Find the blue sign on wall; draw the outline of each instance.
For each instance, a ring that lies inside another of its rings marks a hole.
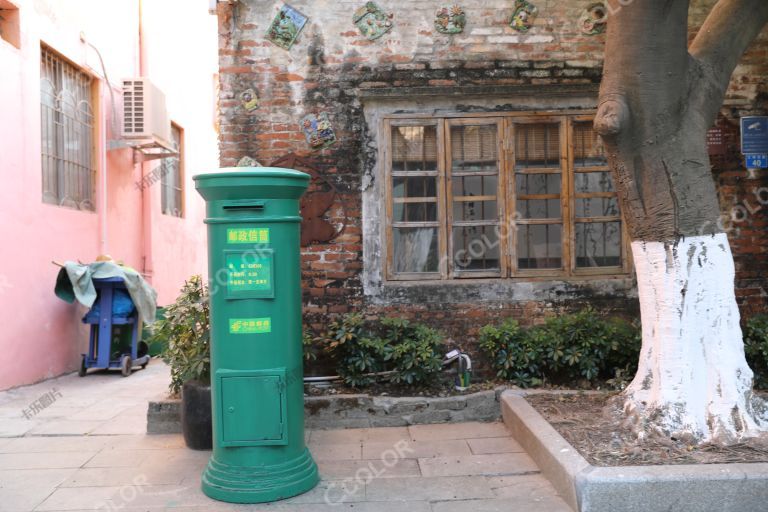
[[[764,154],[768,154],[768,117],[762,116],[754,116],[750,117],[745,117],[741,118],[741,139],[742,153],[746,155]]]
[[[764,169],[768,168],[768,154],[751,154],[745,155],[746,163],[746,167],[749,169]]]

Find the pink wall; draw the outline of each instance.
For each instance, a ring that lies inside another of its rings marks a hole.
[[[205,2],[174,0],[144,2],[145,38],[148,76],[166,93],[170,117],[184,128],[186,148],[185,219],[169,217],[160,212],[160,185],[152,186],[147,195],[150,207],[144,213],[141,194],[134,185],[141,177],[141,167],[133,165],[131,149],[105,152],[107,184],[107,239],[102,241],[100,212],[103,201],[100,186],[103,170],[100,157],[96,187],[97,212],[78,211],[43,203],[40,148],[40,41],[45,43],[96,77],[100,97],[97,110],[100,126],[109,126],[112,108],[96,53],[80,41],[80,32],[101,51],[114,91],[118,112],[122,107],[118,86],[122,78],[139,76],[139,0],[12,0],[20,8],[21,40],[20,50],[0,39],[0,178],[0,389],[31,383],[77,369],[81,353],[86,349],[87,331],[79,320],[86,311],[82,306],[69,305],[52,295],[57,269],[50,260],[93,260],[103,250],[141,272],[145,267],[144,253],[151,252],[152,282],[159,293],[161,305],[172,301],[187,276],[205,271],[205,234],[202,221],[203,204],[196,194],[191,178],[196,171],[216,168],[218,159],[213,121],[213,77],[217,67],[216,19],[207,13]],[[152,251],[143,246],[145,224],[151,229]],[[161,13],[145,4],[163,4]]]

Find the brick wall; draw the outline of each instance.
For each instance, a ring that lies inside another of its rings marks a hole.
[[[330,315],[359,310],[373,316],[387,314],[406,316],[436,324],[457,340],[471,339],[479,326],[509,314],[532,324],[547,315],[589,304],[628,316],[637,315],[637,304],[631,293],[554,295],[548,300],[440,302],[431,301],[428,295],[410,304],[373,302],[366,297],[361,276],[363,267],[362,190],[371,182],[377,154],[373,127],[367,124],[362,99],[378,91],[398,89],[407,97],[410,90],[445,95],[460,87],[507,91],[522,86],[596,87],[601,77],[604,36],[585,36],[578,30],[578,15],[590,2],[580,0],[536,1],[540,11],[536,25],[525,35],[506,26],[513,3],[506,0],[465,0],[462,4],[469,20],[463,34],[451,36],[438,33],[432,24],[439,2],[380,0],[376,3],[393,16],[394,29],[376,41],[364,39],[352,22],[352,11],[364,4],[363,0],[295,0],[289,3],[310,18],[290,52],[276,46],[263,37],[281,2],[253,0],[219,4],[221,166],[231,166],[247,155],[266,165],[291,152],[305,157],[339,190],[339,199],[327,215],[333,222],[347,224],[343,233],[332,242],[308,246],[303,253],[304,308],[310,325],[321,330]],[[753,207],[745,219],[729,224],[738,270],[738,299],[747,315],[766,309],[764,253],[768,245],[765,233],[768,192],[758,210]],[[727,123],[746,113],[765,113],[768,106],[768,31],[748,50],[734,76],[721,122]],[[731,138],[730,153],[714,162],[724,214],[730,219],[732,206],[740,204],[768,182],[761,177],[748,178],[740,159],[736,140]],[[328,112],[339,142],[328,149],[311,152],[298,123],[305,114]],[[693,0],[691,12],[692,36],[715,0]],[[238,94],[251,87],[260,97],[259,107],[249,112],[244,109]]]

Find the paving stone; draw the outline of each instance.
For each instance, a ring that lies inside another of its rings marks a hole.
[[[363,459],[380,459],[385,452],[393,449],[404,457],[413,459],[422,458],[467,455],[471,454],[470,448],[465,440],[456,440],[422,441],[406,441],[399,443],[393,448],[393,443],[363,442]]]
[[[188,473],[176,465],[167,465],[163,467],[146,468],[126,467],[114,467],[82,468],[78,469],[65,481],[59,487],[91,487],[143,485],[180,485]]]
[[[104,509],[110,498],[121,490],[121,487],[86,487],[82,488],[58,488],[45,499],[40,505],[36,507],[35,511],[59,511],[82,510],[95,510],[100,508]]]
[[[351,443],[367,441],[373,439],[379,442],[396,442],[405,439],[410,439],[410,433],[408,428],[400,427],[391,427],[389,428],[375,428],[328,430],[324,430],[312,431],[310,438],[312,442],[333,444],[338,443]]]
[[[85,467],[95,468],[136,467],[149,457],[150,451],[140,450],[111,450],[98,453],[85,464]]]
[[[432,504],[432,512],[465,512],[469,510],[473,512],[509,512],[513,511],[528,512],[573,512],[571,508],[564,503],[561,499],[553,497],[546,497],[535,500],[520,498],[495,499],[487,500],[453,501],[445,501]]]
[[[509,453],[507,454],[493,454],[427,458],[420,458],[419,463],[423,476],[489,475],[505,475],[537,472],[538,468],[531,458],[525,453]]]
[[[112,373],[89,375],[83,380],[73,375],[10,392],[0,392],[0,430],[27,437],[0,439],[0,510],[4,512],[114,510],[129,512],[340,512],[422,512],[464,510],[475,512],[505,510],[527,512],[562,511],[554,490],[539,475],[511,476],[530,468],[501,423],[475,423],[371,428],[371,422],[404,422],[403,416],[375,415],[368,418],[343,418],[318,415],[318,426],[366,427],[343,430],[306,430],[305,439],[319,465],[322,480],[316,488],[303,495],[271,504],[242,506],[214,501],[204,496],[200,488],[201,476],[212,452],[186,449],[181,435],[146,435],[146,402],[165,396],[169,379],[167,367],[154,361],[145,372],[136,372],[129,380]],[[427,409],[408,413],[412,422],[415,416],[431,414],[453,421],[464,418],[466,402],[431,401]],[[55,387],[64,395],[50,409],[31,420],[19,419],[21,407]],[[353,416],[362,399],[341,403]],[[94,399],[94,387],[111,398]],[[474,401],[477,410],[485,402],[479,398]],[[421,397],[408,402],[416,409]],[[399,449],[404,458],[390,457]],[[373,408],[373,402],[365,397],[363,401]],[[28,430],[42,432],[38,437]]]
[[[84,435],[89,433],[101,425],[101,421],[69,420],[64,420],[59,419],[43,423],[29,431],[30,435]]]
[[[323,479],[332,480],[355,478],[365,479],[369,477],[368,475],[376,475],[377,478],[412,477],[417,477],[421,475],[418,463],[415,459],[407,459],[391,460],[388,459],[384,460],[366,460],[318,461],[319,471]]]
[[[24,435],[39,425],[39,419],[38,421],[21,418],[15,419],[3,419],[0,422],[0,438],[19,437]]]
[[[29,453],[52,452],[79,452],[83,451],[92,452],[97,452],[105,447],[109,441],[107,437],[71,436],[54,437],[36,436],[34,437],[27,437],[8,439],[6,443],[0,443],[0,453]]]
[[[502,422],[489,423],[469,422],[465,423],[438,425],[414,425],[409,427],[409,431],[412,439],[417,440],[463,439],[472,439],[490,437],[503,437],[511,435]]]
[[[34,470],[0,470],[0,510],[7,512],[27,512],[32,510],[53,493],[57,486],[66,480],[77,469],[38,469]]]
[[[310,441],[309,448],[315,460],[358,460],[362,458],[362,450],[361,443],[333,444],[326,444]]]
[[[402,500],[411,501],[426,500],[431,501],[494,498],[494,494],[488,481],[483,477],[473,477],[443,477],[431,478],[423,477],[417,480],[413,478],[386,478],[376,479],[367,484],[366,501],[379,501]]]
[[[521,475],[498,477],[487,477],[495,495],[500,498],[507,498],[519,496],[525,496],[536,499],[548,496],[552,496],[556,495],[556,491],[550,482],[541,474],[535,475]]]
[[[471,439],[467,440],[473,454],[513,453],[524,452],[524,449],[511,437],[501,437],[499,438],[487,438]]]
[[[129,435],[97,436],[99,438],[108,440],[105,446],[105,450],[132,450],[137,449],[146,450],[169,449],[176,449],[185,448],[185,444],[182,436],[177,434],[175,435]]]
[[[83,465],[97,453],[95,452],[45,452],[41,453],[20,453],[0,454],[0,470],[19,469],[46,469],[69,468],[77,468]]]

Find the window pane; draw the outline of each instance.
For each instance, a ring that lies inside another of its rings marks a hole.
[[[517,209],[522,218],[531,219],[561,219],[561,204],[560,199],[554,199],[540,200],[517,200]]]
[[[453,245],[455,269],[459,271],[477,271],[481,270],[492,271],[500,269],[500,248],[496,226],[463,226],[453,228]]]
[[[480,126],[451,126],[452,171],[457,172],[488,171],[497,171],[497,126],[493,124]]]
[[[413,127],[393,126],[391,130],[392,154],[392,171],[399,172],[437,171],[437,130],[435,126],[417,126]]]
[[[426,228],[393,228],[394,260],[394,271],[398,273],[421,273],[438,271],[438,245],[437,228],[428,227]]]
[[[598,217],[619,216],[619,210],[618,203],[616,198],[577,198],[575,201],[576,213],[576,217]]]
[[[621,222],[611,222],[609,223],[576,223],[576,267],[581,268],[616,266],[621,266]]]
[[[467,221],[496,220],[498,217],[498,205],[497,201],[465,201],[461,202],[455,201],[453,208],[454,221]]]
[[[561,176],[559,173],[555,174],[522,174],[518,173],[515,178],[516,180],[516,190],[518,195],[551,194],[559,194],[561,190]]]
[[[540,124],[515,124],[516,169],[547,168],[560,168],[560,123],[542,123]]]
[[[421,202],[419,203],[395,203],[393,206],[393,222],[430,222],[437,221],[437,204],[434,202]]]
[[[562,226],[558,224],[550,224],[546,225],[519,225],[517,248],[518,269],[549,269],[562,267]]]
[[[43,201],[68,207],[94,210],[94,184],[95,172],[93,131],[94,121],[91,103],[92,81],[90,77],[49,50],[44,47],[41,51],[41,151]]]
[[[601,166],[607,165],[607,161],[602,141],[594,130],[592,121],[588,122],[575,122],[573,125],[574,147],[574,163],[576,167]]]
[[[481,196],[496,196],[498,189],[498,175],[491,176],[478,176],[452,177],[452,183],[453,193],[454,197]]]
[[[590,172],[586,173],[575,173],[574,177],[575,191],[577,193],[615,192],[614,191],[611,174],[608,172]]]
[[[181,160],[182,155],[179,156],[163,159],[161,166],[158,170],[161,175],[161,184],[162,190],[161,197],[162,213],[178,217],[183,217],[182,206]],[[181,130],[178,126],[172,124],[171,129],[173,147],[180,152],[182,151]]]
[[[402,197],[436,197],[436,177],[393,177],[393,197],[401,198]]]

